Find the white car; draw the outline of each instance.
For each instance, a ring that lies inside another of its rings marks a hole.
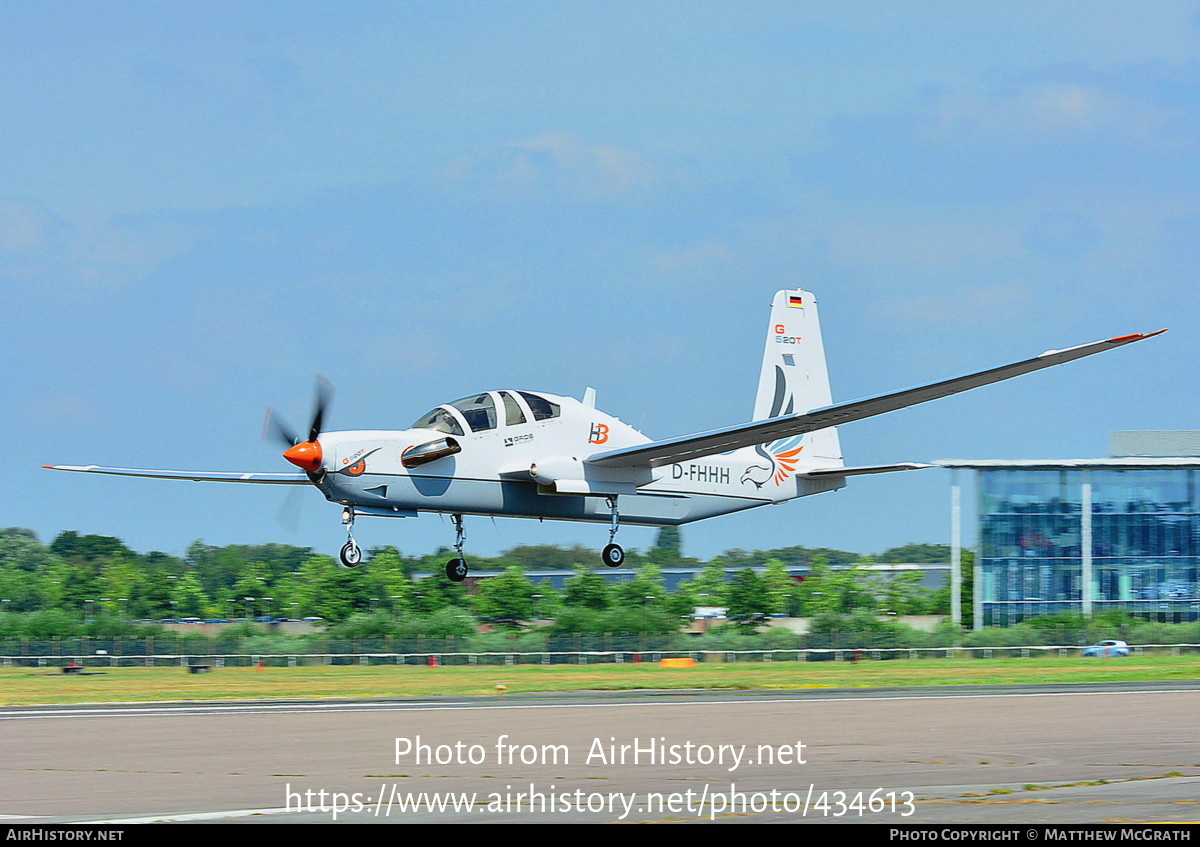
[[[1084,648],[1082,655],[1086,657],[1093,656],[1105,657],[1126,656],[1130,655],[1130,649],[1126,642],[1119,640],[1104,640],[1094,645]]]

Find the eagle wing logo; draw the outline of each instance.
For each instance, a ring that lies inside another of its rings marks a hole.
[[[756,489],[761,489],[765,484],[773,479],[776,486],[780,486],[794,473],[803,447],[801,443],[805,436],[800,435],[778,440],[765,445],[757,445],[754,449],[766,462],[750,466],[743,472],[741,483],[752,483]],[[791,414],[794,409],[794,400],[789,389],[783,368],[775,366],[775,388],[769,417],[776,417],[782,414]]]
[[[794,473],[799,460],[799,456],[803,449],[803,434],[787,439],[782,439],[766,445],[758,445],[753,449],[764,459],[764,463],[750,466],[743,473],[740,481],[744,484],[748,482],[760,489],[768,482],[773,480],[776,486],[780,486]]]

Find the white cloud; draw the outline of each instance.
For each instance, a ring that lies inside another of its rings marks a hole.
[[[74,426],[81,427],[95,425],[101,420],[101,416],[94,404],[80,395],[60,392],[33,397],[27,402],[25,411],[30,421],[43,426],[57,425],[64,421],[70,421]]]
[[[730,250],[725,244],[709,240],[684,249],[672,251],[664,251],[653,254],[650,258],[651,263],[662,273],[671,273],[678,270],[698,267],[714,262],[724,261],[730,258]]]
[[[1024,251],[1014,227],[1006,218],[1007,209],[972,218],[963,214],[949,215],[944,213],[904,214],[875,210],[861,212],[851,210],[833,224],[823,227],[822,236],[828,246],[830,259],[843,266],[863,269],[904,267],[928,269],[952,269],[969,260],[990,262],[1019,255]]]
[[[954,93],[937,98],[932,105],[930,129],[934,135],[984,137],[1026,142],[1051,142],[1070,141],[1095,133],[1143,141],[1168,122],[1169,115],[1160,108],[1144,101],[1136,101],[1097,86],[1057,82],[1028,85],[1014,90],[989,93]]]
[[[623,193],[648,181],[650,174],[649,166],[639,154],[631,150],[610,144],[588,145],[572,134],[564,132],[549,132],[510,145],[518,151],[547,154],[558,169],[577,176],[588,189],[601,194]]]
[[[40,281],[53,286],[74,285],[86,288],[119,288],[146,278],[167,261],[191,249],[198,234],[163,220],[118,218],[70,221],[62,219],[52,210],[32,200],[0,200],[0,276],[23,281]]]
[[[1027,312],[1035,306],[1036,298],[1030,285],[1024,281],[1012,282],[972,288],[964,288],[942,294],[927,295],[888,300],[876,307],[876,312],[895,318],[933,324],[956,322],[967,323],[983,319],[1014,316]]]
[[[53,232],[57,225],[52,215],[42,205],[27,200],[9,199],[0,201],[0,252],[13,253],[27,253],[39,250],[49,245]]]
[[[479,181],[495,183],[512,188],[529,188],[556,187],[590,196],[612,196],[627,193],[652,181],[653,169],[642,155],[633,150],[611,144],[588,144],[572,133],[557,131],[544,133],[507,144],[477,160],[456,160],[444,172],[452,180],[466,182]]]

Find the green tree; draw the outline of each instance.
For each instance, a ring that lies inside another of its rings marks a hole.
[[[604,610],[610,607],[610,593],[607,582],[599,572],[586,567],[581,566],[576,569],[576,574],[565,581],[565,589],[564,602],[567,606],[587,608],[597,610]]]
[[[973,616],[974,568],[975,554],[970,550],[961,550],[961,561],[962,586],[960,594],[962,614],[965,623],[969,626]],[[947,575],[946,584],[940,588],[930,592],[926,604],[927,614],[947,615],[951,614],[951,577]]]
[[[723,555],[731,565],[742,567],[764,565],[770,558],[778,558],[787,565],[811,564],[813,560],[819,557],[829,565],[850,564],[860,559],[859,554],[830,548],[808,548],[801,546],[791,546],[768,550],[757,550],[750,552],[736,549],[728,551]]]
[[[55,560],[43,577],[44,590],[52,606],[57,608],[82,610],[92,615],[99,612],[98,602],[101,595],[98,577],[99,568],[96,562],[74,558]]]
[[[865,574],[856,564],[836,569],[826,564],[823,556],[817,556],[810,565],[810,573],[797,590],[803,615],[812,616],[823,614],[851,614],[858,611],[875,609],[876,601]]]
[[[914,563],[918,564],[947,563],[951,560],[951,545],[937,544],[926,544],[914,542],[886,550],[875,558],[882,563]]]
[[[778,559],[772,558],[766,564],[766,570],[763,576],[763,580],[769,603],[769,613],[774,614],[787,614],[789,610],[796,585],[783,562]]]
[[[682,558],[682,537],[681,530],[676,526],[661,527],[658,532],[653,546],[647,553],[647,558],[654,563],[661,565],[669,565],[679,563]]]
[[[570,569],[580,565],[597,566],[602,564],[598,550],[577,545],[567,548],[551,545],[522,545],[502,552],[501,556],[492,561],[497,569],[517,565],[525,570]],[[474,559],[471,567],[475,567]]]
[[[630,607],[618,606],[601,613],[596,621],[597,629],[590,633],[597,635],[606,633],[631,635],[644,634],[661,634],[674,633],[679,630],[679,618],[662,608],[646,607]]]
[[[271,594],[268,570],[263,563],[246,561],[244,567],[240,572],[233,588],[233,596],[240,601],[250,604],[251,608],[258,610],[262,608],[260,601],[266,595]],[[235,552],[226,547],[222,552]],[[245,601],[246,597],[253,597],[254,601]]]
[[[797,590],[801,615],[811,617],[832,611],[832,607],[837,604],[837,599],[828,593],[831,570],[825,557],[819,554],[810,561],[808,573]]]
[[[300,568],[300,577],[296,590],[302,609],[309,615],[323,617],[326,621],[337,622],[344,620],[358,608],[365,608],[368,604],[361,589],[359,571],[340,568],[331,557],[323,555],[313,555]],[[235,605],[241,602],[241,598],[234,597]]]
[[[104,602],[106,611],[113,614],[127,612],[127,605],[134,594],[142,576],[131,557],[118,552],[113,554],[101,565],[98,581],[98,588],[108,600]]]
[[[94,535],[79,536],[75,531],[66,531],[57,536],[50,546],[50,551],[65,559],[77,559],[89,561],[106,558],[118,553],[130,556],[135,555],[121,540],[113,537]]]
[[[394,616],[381,612],[356,612],[340,623],[330,628],[326,633],[334,637],[356,639],[375,639],[398,635],[399,631]]]
[[[431,576],[414,583],[413,592],[413,608],[418,614],[427,615],[446,609],[456,610],[455,615],[470,607],[470,601],[462,583],[450,581],[440,569]]]
[[[147,618],[161,618],[172,614],[171,595],[178,578],[184,571],[182,561],[156,551],[138,557],[136,564],[138,572],[138,578],[128,605],[128,617],[132,619]]]
[[[550,633],[557,635],[588,634],[604,632],[602,622],[602,612],[594,609],[576,606],[565,606],[548,629]]]
[[[863,611],[871,611],[876,608],[877,602],[869,587],[866,573],[855,563],[848,567],[834,570],[830,574],[828,583],[832,594],[836,599],[836,607],[831,610],[844,614],[853,614]],[[869,564],[870,556],[863,561]]]
[[[723,558],[717,557],[707,564],[692,583],[697,595],[697,604],[705,606],[720,606],[724,605],[728,584],[725,571],[726,563]]]
[[[666,610],[672,615],[678,618],[691,618],[697,606],[702,605],[699,601],[699,595],[693,582],[686,581],[679,584],[674,592],[670,594],[665,605]]]
[[[188,547],[185,559],[188,566],[196,571],[206,594],[212,597],[224,596],[229,597],[237,593],[234,587],[242,577],[249,566],[249,562],[243,553],[234,547],[219,548],[206,545],[198,539]]]
[[[728,618],[739,626],[750,627],[758,625],[771,611],[771,600],[766,583],[751,568],[746,568],[736,574],[728,590]]]
[[[14,527],[0,530],[0,599],[9,601],[2,604],[6,612],[20,612],[33,611],[49,605],[52,601],[46,590],[45,574],[61,560],[39,541],[31,530]]]
[[[465,638],[475,633],[475,622],[462,606],[448,605],[425,616],[408,616],[398,619],[396,625],[400,635],[409,638],[420,636],[441,637],[453,636],[457,638]]]
[[[554,619],[565,607],[563,593],[557,590],[549,580],[543,580],[535,585],[535,590],[532,620]]]
[[[10,527],[0,531],[0,569],[9,568],[29,573],[44,572],[54,561],[56,554],[39,542],[36,535],[32,530],[16,527]]]
[[[928,613],[931,601],[930,592],[921,585],[925,573],[919,570],[885,573],[876,576],[870,583],[870,589],[877,598],[882,608],[899,615],[918,615]]]
[[[396,614],[403,613],[411,610],[413,603],[413,585],[404,562],[395,548],[386,548],[375,552],[367,566],[367,577],[374,595],[380,597],[381,601]]]
[[[658,610],[664,609],[668,594],[659,567],[651,562],[644,562],[639,569],[637,574],[631,579],[618,584],[613,590],[616,605],[625,608],[650,608]]]
[[[0,612],[15,613],[33,611],[48,605],[49,599],[44,589],[44,580],[13,565],[1,565],[0,570],[0,599],[2,607]]]
[[[481,579],[478,583],[473,605],[477,614],[507,628],[520,628],[523,622],[532,619],[532,595],[538,593],[522,568],[513,565],[497,576]]]
[[[172,612],[171,617],[203,617],[208,613],[209,599],[205,593],[197,574],[193,571],[189,571],[173,581],[174,585],[170,597]],[[226,613],[222,610],[219,616]]]
[[[78,635],[82,628],[82,624],[77,617],[61,609],[47,609],[21,616],[23,620],[23,635],[28,638],[45,639],[56,637],[72,637]]]

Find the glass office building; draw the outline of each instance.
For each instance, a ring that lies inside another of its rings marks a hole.
[[[1098,460],[942,462],[943,466],[976,470],[978,540],[974,572],[961,575],[974,583],[974,627],[1012,624],[1033,616],[1073,612],[1092,615],[1114,607],[1163,621],[1196,620],[1200,615],[1200,458],[1125,456]]]

